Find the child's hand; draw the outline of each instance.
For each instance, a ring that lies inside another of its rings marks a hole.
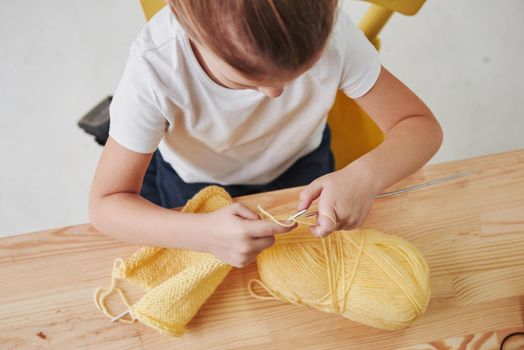
[[[315,235],[323,237],[328,235],[337,229],[353,229],[359,227],[366,219],[373,202],[379,190],[373,180],[373,177],[362,169],[350,166],[338,171],[320,177],[304,188],[300,194],[299,201],[298,210],[308,209],[314,199],[319,198],[318,205],[318,216],[316,225],[311,226],[311,232]]]
[[[287,232],[297,226],[283,227],[272,222],[261,220],[257,214],[241,204],[236,203],[208,214],[204,214],[204,229],[207,235],[204,239],[205,240],[203,250],[210,252],[224,262],[237,267],[244,267],[254,260],[261,251],[273,245],[275,241],[274,235]]]

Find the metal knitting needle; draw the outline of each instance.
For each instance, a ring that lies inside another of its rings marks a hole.
[[[448,176],[436,179],[423,183],[411,186],[401,189],[394,191],[387,192],[380,194],[376,198],[396,195],[414,190],[432,185],[449,181],[459,178],[474,174],[474,170],[468,170],[470,171],[465,171],[457,173],[453,175]]]
[[[376,198],[379,198],[396,195],[414,190],[432,185],[449,181],[462,177],[464,177],[475,173],[473,170],[468,170],[444,177],[435,179],[427,182],[411,186],[401,189],[393,191],[383,193],[376,196]],[[309,212],[306,208],[289,217],[286,221],[291,221],[291,220],[301,216],[307,217],[312,216],[317,214],[317,211]]]
[[[307,211],[307,209],[304,209],[300,211],[293,215],[289,217],[286,221],[289,221],[298,217],[306,213]]]
[[[118,315],[111,319],[111,322],[115,322],[119,320],[121,318],[129,314],[129,310],[127,310],[122,313]]]
[[[316,211],[309,211],[306,209],[304,209],[291,216],[284,221],[292,221],[298,217],[302,217],[300,216],[307,217],[314,216],[318,214],[318,212]]]

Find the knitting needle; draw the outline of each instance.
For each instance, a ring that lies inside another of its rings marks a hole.
[[[111,319],[111,322],[115,322],[121,318],[129,314],[129,310],[127,310],[122,313]]]
[[[304,209],[291,216],[287,219],[284,221],[293,221],[293,219],[294,219],[301,216],[308,217],[317,215],[319,213],[316,211],[311,211],[311,212],[306,209]]]
[[[307,211],[307,209],[303,209],[305,210],[302,210],[291,216],[286,220],[289,221],[298,217],[306,213]]]
[[[401,189],[393,191],[383,193],[376,196],[376,198],[379,198],[396,195],[414,190],[436,184],[445,182],[462,177],[470,175],[474,173],[474,171],[470,170],[469,171],[465,171],[448,176],[440,178],[435,179],[427,182],[411,186]],[[301,216],[307,217],[317,215],[318,212],[314,211],[310,212],[306,209],[304,209],[289,217],[286,221],[291,221],[291,220]]]
[[[375,197],[378,198],[395,195],[407,192],[432,185],[445,182],[470,175],[474,173],[474,171],[470,170],[469,171],[465,171],[448,176],[440,178],[435,179],[427,182],[415,185],[394,191],[386,192],[379,195]]]
[[[449,181],[462,177],[470,175],[474,173],[474,171],[470,170],[461,172],[448,176],[440,178],[435,179],[427,182],[411,186],[401,189],[393,191],[383,193],[376,196],[376,198],[379,198],[396,195],[414,190],[432,185]],[[286,221],[290,221],[300,216],[304,216],[307,217],[312,216],[317,214],[317,212],[309,212],[306,208],[289,217]]]

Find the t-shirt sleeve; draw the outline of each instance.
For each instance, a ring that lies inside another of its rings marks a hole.
[[[153,87],[154,74],[147,60],[132,47],[124,72],[115,92],[110,108],[110,126],[109,135],[122,146],[132,151],[140,153],[151,153],[155,151],[164,133],[166,121],[159,107],[158,100]]]
[[[344,91],[346,95],[352,98],[358,98],[366,94],[373,86],[376,82],[380,73],[381,67],[380,58],[378,52],[361,31],[351,20],[345,11],[341,11],[335,25],[335,39],[342,65],[342,73],[339,88]]]

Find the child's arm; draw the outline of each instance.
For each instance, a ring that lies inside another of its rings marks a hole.
[[[90,220],[94,227],[116,239],[136,244],[164,247],[176,247],[212,253],[222,260],[235,266],[244,266],[256,258],[257,254],[274,243],[274,235],[291,230],[259,219],[258,215],[240,204],[234,204],[212,213],[206,214],[183,213],[157,206],[138,195],[141,187],[144,175],[151,159],[152,155],[133,152],[120,145],[110,137],[105,147],[97,169],[91,190],[89,208]]]
[[[361,225],[366,218],[376,195],[386,188],[420,168],[436,153],[442,142],[443,135],[439,124],[427,106],[409,89],[383,67],[377,81],[369,93],[355,100],[374,120],[385,134],[385,141],[376,148],[339,171],[326,175],[314,181],[301,192],[298,208],[300,210],[309,207],[312,201],[319,197],[318,206],[319,213],[328,214],[319,216],[317,227],[311,229],[315,234],[324,236],[332,232],[336,227],[330,218],[335,218],[340,228],[352,229]]]

